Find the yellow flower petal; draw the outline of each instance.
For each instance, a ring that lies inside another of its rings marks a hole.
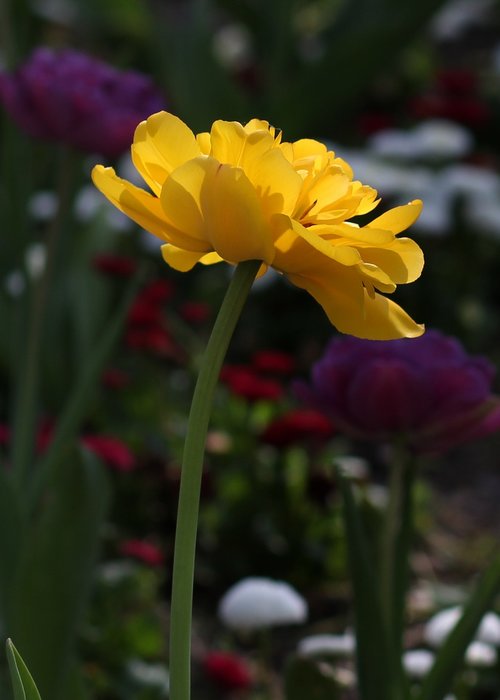
[[[198,252],[187,251],[170,244],[164,244],[161,248],[163,258],[168,265],[174,269],[181,272],[189,271],[196,263],[200,262],[205,265],[214,264],[222,261],[222,258],[213,252],[207,254]]]
[[[213,123],[210,134],[211,144],[211,155],[224,164],[228,164],[246,169],[246,165],[259,159],[274,146],[274,138],[269,132],[264,130],[247,132],[239,122],[227,122],[219,120]]]
[[[414,223],[422,211],[423,205],[421,200],[414,200],[408,204],[393,208],[367,224],[367,228],[373,228],[389,230],[395,234],[405,230]]]
[[[136,130],[131,151],[134,164],[154,192],[158,195],[165,180],[174,169],[186,161],[200,155],[200,149],[193,133],[180,119],[167,112],[158,112],[139,124]]]
[[[362,251],[362,256],[365,261],[375,264],[387,272],[389,276],[396,284],[400,284],[412,282],[420,276],[424,263],[424,256],[422,251],[418,245],[411,239],[407,238],[396,238],[393,242],[382,248],[375,248],[364,247]]]
[[[266,217],[270,217],[275,213],[292,214],[302,187],[302,179],[278,149],[266,151],[259,159],[253,159],[247,163],[244,169],[247,176],[255,188],[261,200],[261,204]]]
[[[207,223],[207,235],[214,250],[226,260],[233,263],[254,259],[271,264],[274,257],[274,249],[271,231],[264,217],[260,201],[254,188],[242,170],[226,165],[221,165],[215,174],[211,173],[206,182],[202,195],[202,204],[204,216]]]
[[[351,268],[337,266],[341,270],[327,269],[319,270],[314,278],[295,275],[289,276],[291,283],[308,291],[323,308],[332,324],[341,332],[351,334],[361,338],[367,338],[377,340],[387,340],[405,337],[417,337],[425,331],[424,326],[418,324],[399,306],[391,300],[378,294],[370,297],[367,291],[358,285]]]
[[[92,172],[92,179],[96,187],[107,197],[109,201],[140,226],[144,228],[163,240],[170,240],[165,225],[163,212],[159,200],[155,197],[125,180],[117,176],[113,168],[96,165]]]

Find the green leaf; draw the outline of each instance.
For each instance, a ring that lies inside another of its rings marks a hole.
[[[14,693],[14,700],[41,700],[41,698],[33,678],[19,653],[10,639],[8,639],[6,645],[7,656],[11,680]]]
[[[295,656],[288,663],[285,674],[285,696],[286,700],[320,700],[335,700],[340,697],[340,689],[338,684],[329,670],[332,671],[328,665],[319,663],[311,659]]]
[[[439,651],[433,666],[429,674],[426,678],[415,700],[441,700],[448,692],[453,682],[455,676],[462,666],[466,649],[473,639],[482,618],[489,609],[500,590],[500,556],[497,556],[483,575],[477,587],[465,607],[462,617]]]
[[[18,494],[13,483],[12,476],[4,465],[0,465],[0,551],[1,555],[0,576],[0,620],[7,624],[9,613],[10,594],[24,527]]]
[[[41,511],[27,534],[16,573],[11,599],[11,612],[8,634],[15,639],[35,677],[43,696],[52,700],[66,700],[67,688],[77,632],[84,611],[91,585],[102,525],[107,512],[109,487],[106,474],[94,455],[86,451],[72,454],[72,459],[59,464],[45,491]]]
[[[360,697],[364,700],[394,700],[401,697],[396,687],[398,680],[392,672],[388,639],[382,612],[379,587],[359,512],[350,485],[337,468],[337,477],[340,483],[352,585],[354,594],[358,681],[360,689]]]
[[[56,468],[66,447],[71,444],[79,428],[101,375],[103,368],[122,329],[129,308],[144,274],[144,269],[140,269],[131,282],[118,309],[110,320],[105,331],[88,358],[78,379],[60,419],[57,424],[54,436],[44,457],[37,467],[32,479],[30,498],[30,506],[34,507],[44,483],[50,478],[51,471]]]

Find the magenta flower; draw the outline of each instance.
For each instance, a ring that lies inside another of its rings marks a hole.
[[[495,369],[486,358],[468,356],[459,342],[436,331],[427,331],[422,337],[387,341],[370,341],[347,336],[333,340],[320,360],[314,365],[310,384],[296,381],[295,390],[298,396],[308,404],[325,412],[333,421],[338,430],[360,439],[390,440],[400,435],[415,452],[434,452],[444,450],[466,440],[486,435],[500,428],[500,399],[490,391]]]
[[[43,47],[35,50],[26,61],[12,74],[0,73],[0,101],[5,109],[21,129],[36,138],[63,142],[79,150],[113,158],[121,154],[130,146],[136,125],[149,115],[165,107],[165,101],[149,77],[135,71],[120,71],[105,63],[80,52],[69,49],[58,51]]]

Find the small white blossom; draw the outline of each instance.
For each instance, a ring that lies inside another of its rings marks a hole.
[[[438,647],[442,645],[460,619],[463,611],[461,606],[456,606],[441,611],[435,615],[429,620],[424,629],[424,638],[432,647]],[[499,616],[492,612],[488,612],[483,616],[475,636],[475,640],[500,647],[500,620]]]
[[[220,601],[218,612],[220,619],[229,628],[248,631],[280,625],[303,623],[307,617],[307,605],[304,599],[287,583],[259,577],[250,577],[240,581],[229,589]]]
[[[495,648],[489,644],[481,641],[473,641],[468,647],[466,651],[465,658],[466,661],[469,665],[479,667],[487,667],[494,666],[497,661],[497,652]]]
[[[127,670],[131,678],[142,685],[157,687],[163,697],[167,697],[169,692],[169,687],[170,681],[168,669],[163,665],[159,663],[148,663],[138,659],[131,659],[127,665]]]
[[[321,655],[352,656],[355,650],[356,644],[354,635],[348,631],[341,635],[323,634],[313,635],[302,639],[299,643],[297,647],[299,654],[308,656]]]
[[[334,462],[338,467],[343,475],[347,478],[356,481],[361,481],[365,480],[369,477],[370,469],[368,461],[361,457],[349,455],[335,457]]]
[[[58,208],[58,198],[55,192],[47,190],[42,190],[37,192],[29,199],[28,206],[28,211],[30,215],[34,220],[42,222],[49,221],[55,216]]]
[[[431,651],[424,649],[417,649],[405,652],[403,656],[403,666],[409,676],[416,679],[424,678],[429,672],[434,662],[435,656]]]

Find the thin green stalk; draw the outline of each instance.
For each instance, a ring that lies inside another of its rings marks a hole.
[[[190,674],[192,605],[195,553],[200,491],[205,445],[213,397],[221,367],[236,324],[260,265],[259,261],[246,261],[238,265],[232,278],[204,354],[192,401],[184,450],[177,518],[174,554],[171,605],[170,640],[170,700],[190,700]]]
[[[71,179],[69,175],[71,168],[72,154],[65,146],[61,147],[57,192],[59,197],[58,210],[52,222],[47,235],[45,268],[39,281],[32,286],[32,307],[25,355],[14,408],[12,462],[15,478],[19,486],[23,485],[32,458],[38,399],[40,359],[47,308],[55,271],[63,226],[69,205],[71,189]]]
[[[383,536],[380,575],[382,608],[386,625],[394,676],[401,690],[402,698],[408,692],[402,665],[403,640],[405,621],[405,607],[408,584],[408,565],[413,529],[413,492],[415,468],[409,453],[403,445],[395,445],[392,463],[390,467],[389,492],[389,500]]]

